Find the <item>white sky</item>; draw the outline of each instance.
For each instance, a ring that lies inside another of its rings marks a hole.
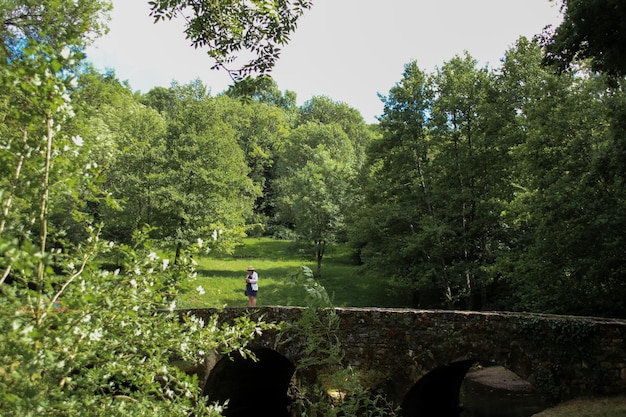
[[[383,110],[383,105],[377,94],[387,95],[391,87],[401,80],[405,64],[415,59],[425,72],[432,72],[455,56],[467,51],[483,65],[498,66],[505,53],[521,35],[532,37],[548,25],[558,25],[562,18],[558,2],[547,0],[314,0],[314,6],[301,19],[297,30],[292,36],[272,74],[280,90],[296,91],[299,105],[315,95],[323,95],[344,102],[360,111],[367,122],[374,123]],[[88,58],[99,70],[113,69],[120,80],[129,82],[132,89],[145,93],[155,86],[169,87],[172,81],[184,84],[199,77],[210,89],[213,95],[223,92],[232,82],[225,72],[209,69],[214,63],[203,50],[195,50],[184,37],[182,20],[154,24],[149,15],[148,0],[113,0],[114,7],[109,33],[88,50]]]

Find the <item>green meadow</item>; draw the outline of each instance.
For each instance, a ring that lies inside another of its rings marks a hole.
[[[250,266],[255,268],[259,276],[259,293],[257,299],[257,306],[306,306],[306,293],[304,287],[291,284],[294,276],[300,272],[302,265],[315,271],[316,264],[312,256],[292,241],[263,238],[246,238],[243,244],[231,255],[206,255],[198,259],[197,277],[181,295],[176,304],[180,308],[235,307],[247,307],[247,297],[244,296],[246,268]],[[340,307],[409,307],[411,301],[406,292],[394,291],[386,278],[369,273],[352,261],[350,249],[341,245],[335,245],[327,249],[322,266],[322,276],[317,282],[324,286],[334,305]]]

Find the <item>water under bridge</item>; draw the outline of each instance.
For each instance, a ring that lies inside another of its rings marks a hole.
[[[372,386],[401,407],[405,417],[453,416],[458,402],[458,389],[469,367],[476,364],[503,366],[532,384],[540,395],[552,402],[583,396],[608,395],[626,395],[626,320],[522,313],[364,308],[338,308],[316,311],[321,323],[328,323],[329,317],[334,316],[333,326],[324,330],[341,346],[344,365],[359,370],[366,370],[374,376]],[[308,330],[286,336],[284,332],[270,331],[256,338],[250,346],[258,358],[257,362],[211,355],[198,373],[205,393],[215,400],[229,399],[232,410],[254,404],[255,408],[274,405],[284,407],[291,384],[310,375],[298,375],[298,363],[310,359],[306,347],[311,334]],[[206,319],[215,314],[227,323],[238,316],[247,315],[270,322],[298,323],[307,309],[288,307],[261,307],[254,309],[239,308],[182,310],[181,314],[188,313]],[[255,392],[253,400],[250,396],[251,388]]]

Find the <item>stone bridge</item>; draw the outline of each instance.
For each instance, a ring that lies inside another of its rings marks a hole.
[[[205,394],[214,399],[230,399],[230,410],[243,409],[251,404],[275,404],[284,408],[290,386],[300,380],[320,376],[306,374],[307,370],[299,365],[319,355],[308,350],[315,335],[317,344],[333,343],[341,348],[343,365],[367,372],[371,389],[381,391],[396,404],[402,406],[404,417],[458,415],[458,391],[468,369],[475,364],[503,366],[527,381],[550,403],[581,396],[626,395],[626,320],[519,313],[365,308],[341,308],[322,310],[282,307],[263,307],[254,309],[234,308],[185,310],[180,312],[206,318],[217,313],[222,321],[231,321],[234,317],[245,315],[271,322],[304,323],[311,328],[287,326],[287,330],[264,333],[250,345],[260,361],[215,357],[208,358],[201,376]]]

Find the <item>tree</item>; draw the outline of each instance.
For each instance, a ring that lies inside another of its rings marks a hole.
[[[344,217],[353,196],[352,191],[356,173],[363,161],[364,150],[374,135],[359,113],[344,103],[334,102],[326,97],[313,97],[301,107],[297,127],[292,130],[279,155],[276,166],[276,176],[272,189],[275,195],[276,217],[278,223],[294,231],[299,239],[313,243],[314,252],[318,266],[317,275],[321,275],[321,266],[324,253],[328,245],[345,238]]]
[[[429,129],[432,138],[433,204],[436,208],[437,223],[447,231],[441,241],[441,251],[446,261],[439,280],[446,283],[443,287],[449,302],[459,298],[464,299],[468,308],[474,308],[480,289],[484,288],[487,282],[486,268],[493,263],[500,233],[499,215],[509,182],[506,169],[509,163],[506,144],[500,141],[501,132],[500,115],[493,107],[499,95],[487,70],[476,68],[476,61],[467,54],[463,57],[456,57],[445,64],[434,77],[436,92],[431,109],[432,113]]]
[[[100,204],[93,209],[104,224],[103,233],[104,238],[131,244],[135,230],[140,230],[148,225],[158,226],[155,222],[157,217],[155,207],[159,189],[164,180],[163,167],[166,163],[165,137],[167,129],[165,117],[154,109],[140,103],[138,97],[132,93],[130,89],[119,84],[117,80],[108,78],[92,81],[81,78],[80,90],[82,96],[87,96],[84,108],[90,109],[90,115],[86,122],[91,126],[100,126],[101,131],[95,134],[99,139],[97,148],[91,150],[91,160],[95,161],[101,173],[102,185],[119,204],[107,205]]]
[[[509,52],[505,61],[503,78],[507,84],[524,90],[516,93],[516,113],[523,141],[511,151],[517,163],[514,171],[519,189],[507,210],[504,221],[513,228],[515,239],[510,256],[500,260],[501,267],[508,264],[513,270],[500,269],[516,285],[518,298],[516,308],[538,311],[575,314],[623,315],[624,285],[620,282],[625,267],[618,248],[624,246],[620,231],[624,224],[623,205],[624,193],[618,184],[623,184],[623,175],[612,162],[615,149],[615,103],[623,101],[623,91],[607,91],[605,79],[581,67],[578,73],[555,75],[540,67],[541,53],[538,45],[520,42],[515,49]]]
[[[450,60],[433,76],[427,76],[413,63],[406,66],[403,81],[393,88],[385,102],[385,113],[381,119],[384,140],[374,143],[370,150],[364,185],[365,197],[353,216],[357,221],[351,229],[355,245],[360,249],[362,259],[369,268],[387,271],[404,287],[419,290],[437,287],[449,308],[461,302],[471,309],[480,295],[488,280],[486,270],[494,261],[501,233],[498,217],[508,178],[505,171],[507,150],[498,140],[502,128],[499,115],[491,105],[499,96],[486,69],[477,69],[475,61],[468,55]]]
[[[349,180],[352,174],[349,166],[333,160],[329,152],[322,148],[315,148],[309,152],[306,163],[291,176],[280,180],[279,185],[281,196],[277,202],[280,220],[292,223],[299,240],[312,243],[314,256],[317,266],[316,276],[321,278],[323,257],[328,246],[336,242],[344,227],[343,221],[347,197]]]
[[[278,222],[290,227],[296,232],[298,239],[313,243],[314,253],[318,267],[316,275],[320,276],[323,257],[327,246],[335,242],[343,229],[343,214],[347,201],[347,194],[350,182],[354,174],[354,151],[346,135],[336,124],[322,125],[307,123],[292,131],[278,162],[277,177],[273,185],[276,195],[275,199]]]
[[[265,74],[271,70],[280,54],[280,47],[288,43],[290,34],[296,29],[298,18],[313,5],[309,0],[284,0],[276,1],[254,0],[249,1],[227,0],[214,1],[208,0],[150,0],[151,14],[156,22],[166,19],[173,19],[177,14],[187,19],[185,34],[195,48],[208,47],[208,54],[216,63],[213,68],[224,68],[234,80],[238,81],[253,73]],[[238,68],[230,68],[231,64],[238,65],[236,62],[240,53],[250,56],[250,60]]]
[[[626,19],[626,4],[620,0],[563,0],[562,8],[564,12],[564,20],[553,33],[546,31],[541,38],[546,51],[544,62],[555,66],[561,70],[569,69],[575,63],[587,59],[591,59],[592,69],[619,77],[626,75],[626,27],[624,23]]]
[[[166,110],[163,114],[167,124],[167,131],[162,138],[157,138],[156,144],[162,152],[155,167],[136,184],[141,187],[150,187],[144,191],[150,194],[150,224],[158,228],[153,235],[176,246],[176,261],[183,247],[199,240],[213,243],[225,250],[230,250],[245,230],[245,220],[250,217],[255,199],[260,195],[259,185],[252,182],[244,153],[238,143],[234,128],[223,121],[228,118],[222,100],[210,97],[201,82],[197,81],[186,85],[173,85],[169,95],[160,94],[159,102]],[[128,169],[129,165],[123,160],[119,169]],[[133,175],[140,172],[127,171],[127,175]],[[123,187],[126,183],[119,183],[117,187]],[[231,102],[234,107],[239,103]]]
[[[173,268],[157,256],[140,232],[130,246],[101,238],[101,224],[87,203],[111,200],[101,186],[102,174],[91,157],[97,154],[104,128],[90,125],[91,108],[79,110],[82,99],[74,83],[88,38],[101,32],[101,13],[109,8],[107,1],[39,0],[0,3],[2,43],[0,47],[0,199],[2,210],[0,221],[0,352],[0,414],[26,416],[47,415],[125,415],[160,416],[219,415],[222,407],[206,403],[200,396],[196,381],[173,363],[173,358],[195,363],[208,351],[245,351],[250,336],[266,325],[245,320],[238,325],[219,328],[216,320],[208,323],[171,313],[175,307],[169,282],[194,274],[189,265]],[[110,271],[101,266],[112,250],[124,254],[118,268]],[[69,224],[83,229],[83,235],[67,239]]]
[[[281,92],[276,83],[269,75],[264,75],[257,77],[247,77],[241,80],[227,90],[225,94],[230,97],[242,99],[244,102],[253,101],[266,104],[274,107],[278,107],[290,113],[297,110],[296,103],[296,93],[292,91]]]
[[[268,221],[273,220],[275,211],[271,193],[271,184],[275,176],[275,165],[276,161],[290,130],[289,113],[297,112],[297,108],[286,110],[281,106],[264,102],[267,100],[240,101],[223,96],[218,98],[227,124],[232,127],[238,143],[245,155],[246,163],[249,168],[249,175],[255,186],[263,193],[256,199],[253,218],[248,218],[249,223],[260,227],[257,231],[264,229]],[[269,97],[261,95],[267,99],[273,100]]]
[[[416,277],[415,271],[419,262],[425,267],[428,262],[434,269],[439,262],[438,258],[428,259],[423,252],[410,249],[422,244],[410,244],[409,239],[417,239],[414,226],[422,216],[431,216],[433,211],[430,194],[432,193],[429,163],[430,157],[427,125],[432,94],[427,75],[418,66],[415,61],[405,65],[402,79],[390,91],[388,96],[384,98],[384,113],[380,121],[382,138],[371,142],[367,150],[367,158],[359,173],[358,188],[349,213],[348,226],[350,242],[357,251],[362,262],[371,270],[385,273],[388,278],[412,282]],[[431,278],[426,278],[425,284],[430,286]]]

